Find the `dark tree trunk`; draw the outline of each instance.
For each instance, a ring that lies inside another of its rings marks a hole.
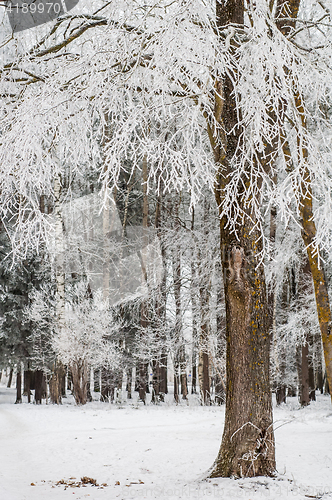
[[[103,368],[102,367],[101,374],[101,392],[100,401],[104,402],[108,402],[110,400],[111,392],[111,374],[110,370]]]
[[[274,351],[276,374],[275,373],[276,395],[276,400],[277,404],[286,403],[286,391],[287,387],[285,383],[286,371],[286,349],[283,340],[278,344],[277,339],[279,338],[275,337],[275,353]],[[288,318],[291,296],[295,300],[296,296],[295,275],[291,272],[292,279],[290,280],[288,267],[286,269],[282,289],[280,305],[281,311],[281,317],[280,324],[287,324]],[[269,304],[270,314],[274,315],[275,313],[271,311],[271,304]],[[274,329],[274,335],[277,335],[276,329]],[[272,330],[272,323],[270,327]]]
[[[42,371],[40,370],[36,370],[35,375],[35,404],[42,404],[43,386],[43,380],[44,376]]]
[[[143,362],[139,362],[138,369],[138,384],[139,400],[146,404],[146,397],[148,380],[147,369],[147,364]]]
[[[26,394],[28,398],[28,403],[32,402],[31,401],[31,384],[32,372],[31,370],[27,370],[25,371],[24,372],[24,394]]]
[[[297,393],[296,392],[296,387],[292,385],[287,387],[287,396],[290,397],[296,397]]]
[[[91,386],[90,379],[89,376],[86,384],[87,386],[87,402],[92,402],[93,400],[91,392]]]
[[[94,392],[100,392],[100,378],[101,374],[99,369],[94,371]]]
[[[127,395],[127,399],[132,399],[132,368],[130,367],[128,368],[127,369],[127,383],[126,387]]]
[[[158,403],[160,400],[160,365],[158,360],[153,360],[152,365],[152,373],[153,377],[152,382],[152,391],[151,402],[154,403]]]
[[[177,405],[179,402],[179,378],[177,374],[175,372],[174,375],[174,400]]]
[[[10,369],[9,377],[7,385],[7,388],[10,388],[12,383],[13,373],[13,368]]]
[[[330,389],[328,380],[326,372],[325,371],[324,378],[324,394],[330,394]]]
[[[315,383],[315,378],[314,369],[310,362],[309,365],[309,397],[310,401],[314,401],[316,400]]]
[[[196,389],[197,383],[197,366],[196,362],[197,354],[194,349],[193,351],[192,358],[192,385],[191,392],[192,394],[196,394],[197,392],[197,387]]]
[[[60,386],[60,392],[62,397],[66,397],[66,373],[64,369],[62,369],[62,374],[61,372],[59,380]]]
[[[67,390],[72,391],[73,391],[73,386],[72,375],[70,371],[71,370],[67,370]]]
[[[182,345],[180,351],[180,375],[181,393],[183,401],[188,399],[188,387],[187,383],[186,362],[185,349],[184,345]]]
[[[281,384],[277,387],[276,392],[276,399],[277,405],[280,405],[282,403],[286,403],[286,390],[287,386],[283,384]]]
[[[324,392],[324,376],[320,350],[319,349],[319,353],[318,360],[316,374],[316,389],[320,391],[321,394],[325,393]]]
[[[209,332],[208,315],[209,293],[208,284],[203,282],[203,286],[200,287],[201,316],[201,321],[200,338],[199,342],[200,346],[199,357],[199,364],[198,368],[200,387],[201,399],[203,405],[210,405],[210,396],[211,388],[210,390],[209,347]]]
[[[16,383],[16,400],[15,404],[19,404],[22,403],[22,390],[21,383],[22,375],[21,371],[19,371],[17,372]]]
[[[310,403],[309,392],[309,367],[308,352],[309,354],[308,347],[308,342],[302,346],[301,353],[301,377],[300,384],[301,388],[300,393],[300,402],[301,406],[306,406]]]
[[[187,392],[186,356],[183,335],[182,315],[181,292],[181,282],[182,278],[181,273],[181,257],[180,246],[178,242],[180,225],[179,224],[180,196],[173,205],[174,219],[174,227],[176,242],[173,246],[172,253],[173,288],[174,292],[175,310],[174,341],[175,348],[174,357],[174,399],[176,403],[179,403],[179,386],[181,383],[181,391],[183,399],[187,399]]]
[[[190,288],[191,298],[192,326],[192,384],[191,391],[192,395],[197,393],[197,381],[198,377],[197,370],[198,344],[198,328],[200,324],[199,318],[198,303],[198,288],[197,279],[196,264],[195,260],[197,259],[196,255],[195,246],[194,245],[191,266],[191,284]],[[195,213],[193,207],[192,212],[191,229],[193,236],[194,241],[194,235]]]
[[[301,378],[301,389],[300,393],[301,395],[300,402],[303,407],[309,404],[311,400],[315,400],[315,385],[312,354],[313,350],[313,336],[310,330],[310,324],[308,324],[304,321],[302,326],[306,329],[305,343],[302,347]],[[299,278],[299,295],[300,303],[299,307],[306,307],[307,299],[308,295],[312,294],[313,290],[312,276],[309,259],[306,257],[301,267]]]
[[[164,399],[164,395],[168,393],[167,378],[167,354],[166,352],[162,352],[160,363],[160,395],[162,402]]]
[[[158,287],[157,296],[155,307],[155,327],[158,332],[158,336],[162,346],[159,358],[156,365],[158,382],[158,394],[159,400],[163,402],[168,391],[167,384],[167,352],[164,346],[166,339],[164,328],[166,321],[166,312],[167,290],[166,286],[167,282],[167,260],[165,244],[165,236],[163,226],[165,223],[162,216],[164,211],[162,209],[162,195],[160,194],[156,205],[155,220],[155,226],[159,241],[161,254],[162,268],[162,275],[160,283]]]
[[[63,381],[65,376],[65,371],[62,363],[58,362],[54,365],[54,369],[49,383],[50,393],[50,399],[51,403],[56,404],[62,404]]]

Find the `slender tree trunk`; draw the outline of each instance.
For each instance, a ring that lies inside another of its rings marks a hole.
[[[177,371],[175,367],[174,368],[174,400],[177,405],[179,402],[179,376]]]
[[[174,398],[177,403],[179,402],[179,381],[181,385],[182,398],[187,400],[188,391],[187,387],[186,356],[183,335],[182,314],[181,291],[181,255],[178,241],[176,241],[173,247],[172,254],[173,283],[175,306],[175,317],[174,336],[175,342],[174,365]],[[174,208],[174,225],[175,235],[179,236],[179,215],[180,197]]]
[[[164,395],[168,393],[167,376],[167,354],[164,350],[161,355],[160,364],[160,396],[162,401],[164,401]]]
[[[286,352],[285,343],[282,338],[278,341],[276,328],[273,328],[274,348],[275,373],[276,395],[276,400],[277,404],[286,403],[286,386],[285,382],[286,372]],[[286,269],[282,288],[280,308],[282,313],[281,316],[280,324],[284,324],[287,323],[291,297],[290,283],[289,278],[289,269]],[[276,307],[275,296],[274,298],[274,310]]]
[[[94,370],[94,392],[100,392],[101,388],[100,387],[100,381],[101,373],[100,369],[96,369],[98,370]]]
[[[127,392],[127,399],[132,399],[132,368],[130,367],[128,368],[127,369],[127,384],[126,388]]]
[[[324,375],[323,364],[324,366],[323,354],[321,344],[321,339],[319,338],[317,342],[316,361],[316,389],[320,391],[321,394],[325,393],[324,392]]]
[[[19,404],[22,403],[22,386],[21,388],[22,382],[22,375],[21,370],[19,370],[17,371],[16,382],[16,399],[15,404]]]
[[[143,158],[142,173],[143,201],[143,219],[142,223],[143,231],[143,247],[141,256],[142,278],[142,282],[143,286],[148,287],[147,262],[147,257],[146,248],[148,244],[148,217],[149,213],[148,192],[148,166],[146,157]],[[138,367],[139,397],[140,400],[146,404],[146,395],[148,382],[147,377],[147,364],[142,360],[140,360]],[[141,305],[141,339],[144,341],[145,332],[148,326],[149,322],[148,299],[144,298],[143,297]]]
[[[315,383],[315,376],[314,369],[312,365],[312,360],[313,359],[309,360],[309,397],[310,401],[314,401],[316,400]]]
[[[32,402],[31,401],[31,378],[32,374],[31,370],[25,370],[24,373],[24,393],[27,395],[28,399],[28,403]]]
[[[63,328],[65,307],[65,270],[64,266],[65,262],[65,253],[63,231],[63,221],[61,204],[62,192],[62,183],[60,173],[56,173],[54,180],[54,206],[55,228],[56,262],[56,310],[58,326],[59,329]],[[50,382],[50,399],[53,404],[61,404],[62,398],[61,381],[64,371],[62,364],[59,360],[55,360],[51,371],[53,371]]]
[[[191,229],[193,236],[192,240],[193,242],[193,250],[191,264],[191,283],[190,287],[191,301],[192,323],[192,384],[191,393],[196,394],[197,390],[196,388],[198,376],[197,371],[198,343],[198,325],[200,324],[199,320],[198,307],[197,292],[198,288],[197,284],[196,259],[196,250],[194,244],[195,240],[194,235],[194,231],[195,213],[193,207],[192,212]]]
[[[111,394],[111,372],[109,369],[103,368],[101,370],[101,392],[100,401],[104,402],[108,402],[110,400]]]
[[[306,330],[305,344],[302,347],[302,368],[301,372],[302,376],[301,385],[301,405],[304,406],[308,405],[311,400],[315,400],[315,387],[312,355],[313,347],[313,336],[310,330],[310,324],[305,323],[304,321],[303,326]],[[309,261],[306,257],[305,261],[301,267],[299,282],[299,293],[303,303],[300,303],[300,307],[306,307],[307,296],[312,294],[312,279]]]
[[[308,354],[309,354],[308,347],[308,343],[307,343],[301,347],[301,363],[300,396],[300,402],[301,406],[306,406],[310,403],[309,392],[309,377]]]
[[[152,383],[152,391],[151,402],[154,403],[158,403],[160,399],[160,365],[158,360],[153,360],[152,363],[152,372],[153,376]]]
[[[324,270],[324,266],[316,247],[315,242],[317,232],[314,219],[313,206],[313,197],[310,172],[306,164],[308,156],[308,152],[305,146],[298,139],[298,154],[299,160],[302,166],[300,170],[301,178],[299,186],[295,187],[296,195],[299,199],[300,222],[302,226],[302,238],[306,248],[313,281],[317,310],[319,324],[321,333],[326,370],[326,375],[330,386],[332,383],[332,319],[328,291],[328,286]],[[304,129],[306,128],[306,119],[301,95],[295,94],[294,99],[295,105],[300,115],[302,123],[301,124]],[[283,142],[283,149],[286,163],[291,168],[293,162],[289,144],[285,139]]]
[[[138,366],[138,379],[139,387],[138,385],[139,391],[139,400],[146,404],[147,380],[147,364],[141,361]]]
[[[42,404],[43,382],[44,375],[43,372],[40,370],[36,370],[35,375],[35,404]]]
[[[10,369],[9,377],[7,385],[7,388],[10,388],[12,383],[13,373],[13,368]]]
[[[209,285],[204,278],[200,287],[201,322],[201,325],[199,343],[199,357],[198,372],[201,396],[203,405],[207,405],[210,404],[211,397],[210,392],[211,392],[210,387],[209,358],[209,321],[208,317],[209,301]]]

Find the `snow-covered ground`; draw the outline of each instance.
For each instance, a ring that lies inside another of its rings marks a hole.
[[[246,500],[294,498],[300,500],[312,498],[332,499],[332,407],[329,397],[319,395],[318,400],[305,409],[300,409],[294,397],[288,404],[274,410],[278,476],[274,479],[263,478],[234,480],[230,479],[204,480],[204,475],[216,457],[221,439],[224,417],[224,407],[200,407],[193,398],[189,406],[166,403],[159,406],[130,404],[119,405],[94,402],[82,407],[75,406],[70,396],[62,406],[24,404],[14,405],[16,391],[0,385],[0,500],[46,500],[87,499],[91,500],[132,499],[205,499]],[[99,486],[80,484],[84,476],[95,480]]]

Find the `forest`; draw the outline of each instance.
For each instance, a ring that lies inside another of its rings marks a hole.
[[[332,2],[328,0],[109,0],[45,2],[13,0],[2,4],[0,51],[0,393],[8,412],[44,419],[48,411],[66,427],[72,410],[83,425],[82,415],[95,411],[104,419],[107,409],[139,410],[155,428],[152,415],[161,420],[177,410],[179,420],[191,419],[195,410],[210,423],[220,414],[220,433],[214,454],[206,466],[203,481],[218,481],[222,478],[265,478],[266,490],[271,492],[279,473],[276,413],[284,424],[291,420],[296,409],[321,420],[323,428],[331,414],[332,360],[331,310],[332,276],[332,103]],[[332,481],[327,480],[328,491],[304,492],[303,498],[332,498]],[[66,487],[96,487],[96,480],[84,476],[80,483],[60,482]],[[185,498],[189,490],[178,493],[156,493],[150,498]],[[331,454],[325,458],[332,468]]]

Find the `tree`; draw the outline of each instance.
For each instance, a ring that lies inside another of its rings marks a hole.
[[[61,144],[60,165],[69,164],[73,173],[88,162],[90,168],[99,173],[105,196],[118,185],[121,171],[132,173],[146,161],[149,166],[148,184],[157,186],[156,191],[188,188],[193,205],[198,200],[203,185],[214,190],[220,218],[220,236],[226,310],[227,361],[226,418],[222,445],[211,476],[272,475],[275,468],[269,366],[270,327],[264,265],[270,247],[265,232],[265,211],[275,204],[284,219],[293,218],[301,227],[313,278],[329,383],[332,379],[332,344],[329,333],[331,320],[326,283],[319,256],[319,245],[330,247],[331,228],[327,216],[331,193],[330,148],[316,140],[317,133],[330,134],[331,123],[320,110],[330,94],[330,51],[324,45],[330,28],[319,25],[319,6],[309,14],[310,30],[315,30],[315,37],[308,37],[296,20],[307,22],[305,9],[299,19],[299,1],[269,3],[264,0],[244,4],[243,0],[228,0],[215,4],[184,1],[169,5],[162,2],[141,7],[127,0],[123,11],[111,2],[103,10],[89,16],[60,19],[48,35],[16,61],[4,65],[1,79],[5,95],[10,80],[13,103],[4,114],[0,160],[9,165],[17,186],[17,164],[47,172],[48,177],[60,168],[53,166],[51,143]],[[21,213],[33,207],[29,180]],[[41,109],[41,118],[31,127],[29,109]],[[109,125],[110,119],[113,129],[103,148],[99,147]],[[52,42],[51,35],[62,33],[63,38]],[[24,94],[15,89],[24,85]],[[317,210],[313,204],[314,195],[317,200]],[[324,44],[316,46],[316,38]],[[321,213],[323,222],[317,225]]]
[[[110,310],[102,300],[101,294],[97,294],[92,298],[87,292],[87,283],[82,282],[68,290],[66,296],[66,309],[64,313],[62,326],[58,325],[56,310],[57,300],[49,301],[42,292],[36,292],[28,316],[42,328],[43,323],[53,317],[53,323],[49,338],[53,351],[60,362],[69,367],[72,376],[74,397],[77,404],[85,404],[87,400],[91,368],[98,369],[103,368],[115,370],[121,363],[121,352],[118,346],[118,338],[121,325],[116,322]]]

